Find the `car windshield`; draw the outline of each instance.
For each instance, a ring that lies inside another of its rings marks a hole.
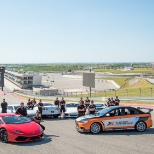
[[[102,104],[93,104],[97,107],[101,107],[105,105]]]
[[[2,118],[5,123],[8,124],[19,124],[30,123],[31,121],[31,120],[25,117],[19,116],[3,116]]]
[[[16,110],[21,106],[14,106],[15,110]],[[28,110],[30,109],[26,106],[23,107],[26,108]]]
[[[53,106],[53,104],[49,103],[43,103],[43,106]]]
[[[15,110],[16,110],[21,106],[14,106]]]
[[[66,104],[66,107],[77,107],[79,105],[77,104]]]
[[[113,109],[112,107],[108,107],[104,109],[99,111],[99,112],[96,113],[96,116],[102,116],[106,115],[109,111]]]

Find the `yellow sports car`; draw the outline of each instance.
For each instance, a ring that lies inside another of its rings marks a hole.
[[[108,107],[98,112],[94,115],[88,115],[81,117],[77,118],[75,121],[77,130],[80,132],[90,132],[96,134],[102,131],[114,130],[118,130],[135,129],[140,132],[142,132],[146,130],[146,128],[148,128],[152,127],[152,120],[150,112],[154,110],[153,109],[145,108],[136,108],[128,106],[110,106],[112,107]]]

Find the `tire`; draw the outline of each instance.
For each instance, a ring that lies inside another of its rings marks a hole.
[[[101,129],[101,125],[98,123],[93,123],[90,128],[91,133],[96,134],[101,133],[99,132],[103,129]]]
[[[0,132],[1,136],[0,134],[1,138],[1,139],[3,143],[7,143],[8,141],[8,134],[6,130],[5,129],[1,129],[1,134]]]
[[[146,123],[142,121],[140,121],[136,123],[135,127],[136,131],[140,132],[144,132],[146,129]]]

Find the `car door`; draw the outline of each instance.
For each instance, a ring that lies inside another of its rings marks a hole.
[[[116,109],[115,109],[106,114],[103,121],[102,121],[104,125],[105,129],[106,130],[121,129],[122,128],[123,116],[122,118],[123,108],[118,108]]]
[[[126,129],[134,128],[134,127],[136,123],[139,119],[139,115],[137,114],[139,114],[137,110],[135,108],[127,107],[125,108],[124,108],[123,123],[123,127]]]

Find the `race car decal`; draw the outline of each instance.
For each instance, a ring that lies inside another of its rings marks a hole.
[[[102,121],[105,127],[106,128],[117,127],[121,127],[134,126],[139,119],[138,115],[137,117],[127,118],[121,118],[106,120]]]

